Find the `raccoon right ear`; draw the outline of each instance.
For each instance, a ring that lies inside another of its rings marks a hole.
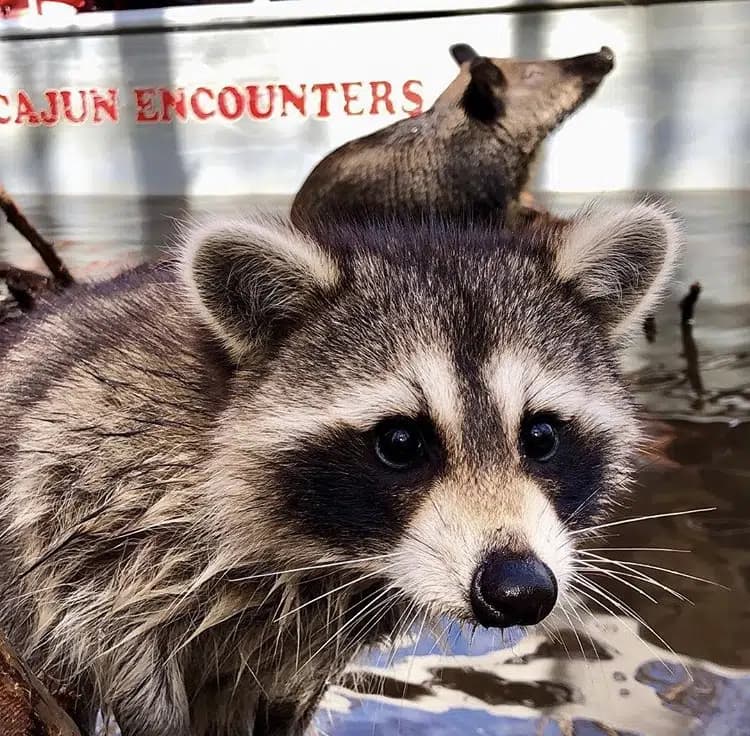
[[[554,266],[560,280],[573,284],[608,330],[615,337],[628,333],[654,309],[667,287],[682,246],[682,233],[677,218],[661,205],[645,202],[626,209],[591,207],[563,228],[561,240],[554,245]]]
[[[500,118],[504,112],[503,92],[507,85],[506,79],[499,67],[490,58],[478,56],[472,60],[469,67],[470,79],[461,101],[462,106],[468,116],[486,123],[492,122]]]
[[[297,323],[333,290],[339,281],[340,275],[337,265],[315,242],[284,223],[243,220],[233,220],[207,226],[188,234],[182,265],[183,275],[193,302],[203,319],[225,345],[231,356],[238,361],[251,350],[263,347]]]

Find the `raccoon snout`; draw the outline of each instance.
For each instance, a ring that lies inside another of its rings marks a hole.
[[[599,52],[579,56],[568,59],[564,61],[563,66],[567,72],[581,77],[585,80],[598,82],[614,68],[615,62],[615,56],[613,51],[609,47],[603,46]]]
[[[549,567],[535,556],[511,557],[498,551],[492,551],[476,569],[471,585],[470,601],[476,619],[482,626],[502,628],[521,625],[532,625],[540,622],[551,612],[556,602],[558,589],[555,577]]]

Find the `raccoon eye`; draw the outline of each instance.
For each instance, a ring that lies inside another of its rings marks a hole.
[[[418,465],[424,460],[426,453],[425,443],[421,429],[415,421],[408,418],[397,418],[384,422],[376,428],[375,441],[375,450],[378,460],[387,467],[396,470],[407,470]]]
[[[559,444],[559,434],[555,418],[541,415],[531,415],[522,425],[520,438],[523,455],[527,458],[539,462],[545,462],[551,459],[557,451]]]

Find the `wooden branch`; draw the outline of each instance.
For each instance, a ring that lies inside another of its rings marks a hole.
[[[53,285],[49,277],[34,272],[21,269],[0,261],[0,277],[5,283],[11,295],[22,312],[29,312],[34,308],[37,298],[42,292],[50,290]]]
[[[656,320],[654,315],[650,313],[644,320],[642,326],[646,338],[649,343],[653,343],[655,340],[657,332]]]
[[[80,732],[72,720],[63,710],[43,685],[23,662],[2,634],[0,634],[0,736],[81,736]]]
[[[7,191],[0,184],[0,208],[5,214],[9,223],[27,240],[40,256],[52,275],[56,284],[64,289],[74,283],[74,279],[56,252],[52,243],[44,238],[31,224],[19,209]]]

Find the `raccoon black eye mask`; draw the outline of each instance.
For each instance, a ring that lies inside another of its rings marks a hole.
[[[114,713],[125,736],[229,736],[303,733],[327,685],[358,651],[394,636],[405,609],[495,627],[534,624],[555,613],[571,593],[569,579],[581,531],[606,516],[611,503],[627,493],[638,433],[632,401],[621,379],[614,352],[666,288],[681,241],[673,216],[657,205],[643,204],[624,210],[593,209],[562,229],[507,232],[487,226],[382,224],[377,226],[317,226],[313,235],[272,220],[221,221],[187,233],[179,269],[166,265],[143,266],[107,282],[80,286],[25,320],[0,327],[0,398],[5,416],[0,436],[0,627],[34,667],[80,695],[79,724],[89,734],[98,708]]]

